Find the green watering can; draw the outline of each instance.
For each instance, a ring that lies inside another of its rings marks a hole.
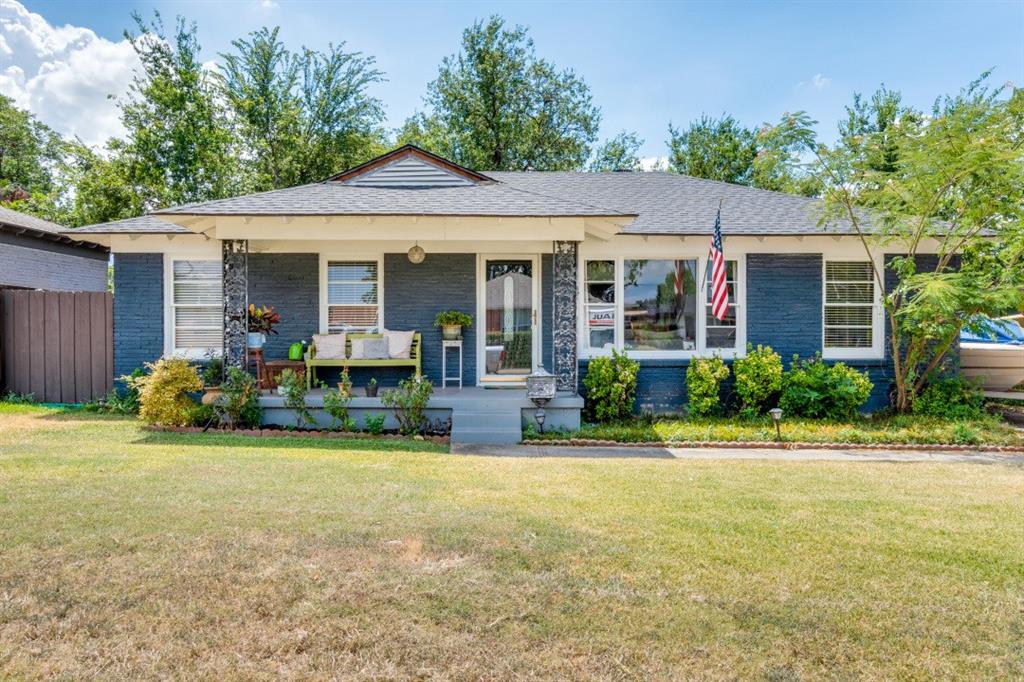
[[[303,360],[305,341],[293,343],[289,346],[288,357],[289,360]]]

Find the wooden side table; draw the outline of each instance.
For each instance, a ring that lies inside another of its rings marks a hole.
[[[274,390],[278,387],[281,372],[286,369],[290,369],[296,372],[300,377],[304,377],[305,369],[305,362],[300,360],[274,359],[265,361],[264,378],[264,383],[263,388]]]
[[[256,375],[257,385],[259,389],[265,388],[265,373],[264,348],[247,348],[247,367],[254,367]]]

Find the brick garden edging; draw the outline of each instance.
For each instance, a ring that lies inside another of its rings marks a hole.
[[[189,434],[198,434],[203,433],[219,435],[233,435],[267,437],[298,437],[347,439],[384,440],[407,440],[412,441],[416,438],[398,434],[381,434],[377,435],[360,432],[350,432],[326,430],[249,429],[226,429],[195,427],[168,427],[151,425],[141,427],[145,430],[157,432]],[[422,441],[445,445],[450,444],[450,436],[422,436]]]
[[[662,441],[640,442],[623,442],[599,439],[583,439],[575,438],[558,440],[530,439],[522,441],[524,445],[541,446],[614,447],[641,448],[645,447],[682,449],[693,448],[775,449],[813,449],[844,450],[848,449],[917,451],[984,452],[1024,453],[1024,446],[972,445],[944,444],[884,444],[836,443],[757,441],[690,441],[670,442]]]

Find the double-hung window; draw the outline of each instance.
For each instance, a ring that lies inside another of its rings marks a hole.
[[[172,354],[193,357],[200,357],[210,352],[217,353],[223,346],[222,264],[220,260],[173,260],[171,264],[170,301],[171,305],[170,336],[169,350]]]
[[[332,332],[380,332],[381,326],[380,285],[379,279],[380,273],[379,263],[375,260],[359,261],[341,261],[329,260],[326,267],[326,275],[327,331]]]
[[[615,347],[617,311],[616,302],[615,260],[592,260],[586,262],[586,289],[584,297],[586,334],[588,347],[594,349],[610,349]]]
[[[710,349],[735,349],[737,345],[738,318],[737,283],[737,260],[726,260],[726,283],[728,298],[728,308],[724,319],[720,320],[715,317],[712,311],[712,265],[706,267],[705,296],[706,323],[705,332],[705,348]]]
[[[826,261],[824,276],[824,355],[835,357],[853,357],[871,354],[877,342],[875,324],[877,302],[873,267],[871,261]]]
[[[617,348],[646,357],[685,357],[707,353],[724,353],[742,352],[743,335],[739,286],[740,270],[737,260],[727,260],[728,311],[725,320],[719,321],[711,313],[710,274],[704,287],[701,283],[706,260],[695,258],[606,258],[583,260],[584,275],[581,310],[584,321],[582,325],[582,343],[584,350],[598,353]]]

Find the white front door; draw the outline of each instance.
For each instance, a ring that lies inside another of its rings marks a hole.
[[[538,315],[540,265],[538,256],[480,256],[478,266],[477,362],[479,379],[482,384],[520,384],[536,367],[540,352],[540,335]]]

